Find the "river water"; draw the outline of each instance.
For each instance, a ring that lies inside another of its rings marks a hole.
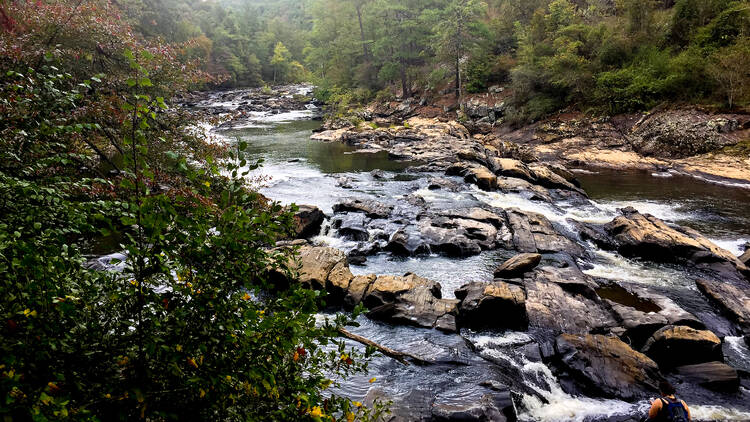
[[[739,254],[744,243],[750,241],[750,191],[710,184],[685,176],[587,169],[576,174],[593,201],[584,207],[560,203],[553,205],[531,201],[520,195],[481,191],[468,186],[461,192],[427,190],[427,180],[437,174],[409,172],[410,163],[389,161],[386,153],[361,153],[343,144],[312,141],[308,138],[320,122],[313,120],[315,109],[274,115],[259,115],[243,128],[218,132],[222,137],[247,141],[251,155],[264,160],[264,165],[253,173],[263,179],[259,186],[260,193],[280,202],[316,205],[329,215],[335,203],[344,198],[398,198],[407,195],[419,195],[433,208],[451,208],[475,206],[514,207],[543,214],[552,221],[566,226],[568,219],[591,222],[609,222],[616,214],[617,208],[631,206],[665,220],[693,227],[722,246]],[[571,396],[565,392],[549,368],[520,351],[533,340],[527,333],[462,331],[461,336],[430,330],[384,324],[360,317],[355,332],[387,346],[419,355],[435,357],[446,364],[427,367],[403,366],[388,358],[374,358],[368,373],[345,380],[337,391],[355,400],[366,401],[379,397],[394,398],[417,405],[424,396],[436,397],[436,403],[461,404],[476,399],[488,391],[479,382],[494,379],[520,387],[523,393],[517,401],[521,420],[559,421],[564,420],[623,420],[621,416],[642,415],[649,405],[645,401],[633,404],[620,401]],[[455,289],[470,281],[491,281],[494,268],[513,253],[500,250],[462,259],[447,258],[438,255],[413,258],[397,258],[385,253],[370,258],[362,265],[352,265],[352,272],[401,275],[410,272],[441,282],[444,297],[452,297]],[[673,298],[699,317],[713,312],[695,290],[694,282],[684,270],[626,259],[591,246],[595,259],[585,264],[586,272],[593,276],[648,285]],[[738,397],[698,396],[691,404],[694,418],[701,420],[750,420],[750,392],[744,389]],[[726,337],[725,353],[734,366],[750,370],[750,352],[738,337]],[[356,243],[329,235],[325,228],[313,241],[346,250],[354,247]],[[710,327],[719,334],[730,331],[725,327]],[[418,413],[420,409],[403,409],[399,411]]]

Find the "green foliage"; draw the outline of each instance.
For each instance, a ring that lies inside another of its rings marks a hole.
[[[289,212],[246,188],[243,178],[259,164],[246,157],[244,142],[231,152],[210,148],[207,141],[188,130],[193,121],[170,109],[161,92],[182,86],[178,77],[184,65],[164,57],[169,46],[153,49],[129,40],[130,49],[123,48],[110,72],[83,80],[78,63],[45,51],[33,38],[36,29],[20,38],[28,43],[16,60],[3,60],[0,87],[0,258],[0,414],[3,420],[270,420],[377,419],[385,410],[378,404],[371,410],[330,394],[331,381],[366,368],[370,348],[362,355],[345,349],[336,329],[352,320],[340,314],[322,323],[315,316],[324,297],[295,283],[294,250],[274,248],[276,241],[288,235],[294,220]],[[85,265],[93,241],[104,236],[117,239],[122,260],[109,270]],[[22,5],[12,11],[33,21],[44,19],[44,11]],[[76,2],[57,4],[60,10],[76,13]],[[12,39],[5,33],[0,42]]]

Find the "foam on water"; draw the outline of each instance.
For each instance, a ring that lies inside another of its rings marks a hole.
[[[593,417],[628,415],[647,410],[648,402],[642,402],[632,404],[618,400],[598,399],[572,396],[564,391],[549,367],[543,363],[529,361],[524,355],[513,353],[514,346],[528,343],[533,340],[528,334],[520,332],[508,332],[498,336],[480,335],[467,334],[470,341],[477,346],[481,354],[495,361],[503,361],[519,370],[526,385],[531,388],[547,401],[546,403],[538,397],[530,394],[523,394],[521,412],[518,416],[520,421],[535,421],[548,422],[565,420],[570,421],[583,421]]]
[[[746,243],[750,242],[750,238],[736,238],[732,239],[709,239],[714,243],[722,248],[727,250],[738,256],[742,255],[745,251],[744,246]]]
[[[592,268],[583,270],[584,273],[590,276],[608,279],[623,282],[630,282],[662,287],[673,287],[677,286],[695,289],[695,285],[687,275],[680,271],[674,270],[668,267],[645,265],[637,261],[626,258],[618,254],[595,248],[592,251],[596,258],[595,262],[591,263]]]

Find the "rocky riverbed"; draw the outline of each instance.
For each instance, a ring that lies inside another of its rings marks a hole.
[[[392,399],[393,420],[639,420],[661,379],[673,381],[698,420],[750,420],[750,255],[735,242],[732,252],[717,245],[708,234],[663,215],[652,215],[637,202],[609,205],[591,199],[566,160],[547,158],[529,145],[474,133],[461,123],[422,117],[410,117],[396,124],[373,118],[371,123],[320,130],[312,122],[316,103],[299,92],[308,88],[288,87],[271,94],[255,91],[218,93],[192,99],[189,105],[221,115],[256,103],[289,104],[245,113],[214,130],[222,137],[246,139],[268,163],[259,172],[273,179],[260,191],[274,199],[308,205],[299,211],[298,239],[278,246],[300,248],[300,282],[327,292],[328,312],[344,312],[361,303],[369,310],[356,332],[387,346],[420,357],[422,364],[405,366],[384,356],[375,359],[368,375],[346,381],[338,392],[366,402],[379,398]],[[737,239],[750,234],[726,225]],[[366,381],[373,375],[380,380],[372,385]]]

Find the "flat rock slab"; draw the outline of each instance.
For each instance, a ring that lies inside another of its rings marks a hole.
[[[512,233],[512,242],[517,251],[527,253],[548,253],[565,252],[573,256],[581,256],[584,251],[580,245],[558,232],[547,218],[541,214],[523,211],[515,208],[511,208],[506,210],[509,226]]]
[[[702,279],[695,281],[698,288],[710,301],[719,307],[722,311],[739,325],[745,333],[750,333],[750,283],[745,283],[742,288],[726,282]]]
[[[733,392],[738,390],[740,383],[737,370],[722,362],[714,361],[699,364],[687,365],[675,368],[675,372],[687,381],[695,383],[710,389],[726,392]]]
[[[526,309],[529,320],[529,326],[550,331],[557,334],[564,333],[586,334],[592,332],[606,332],[618,325],[613,316],[605,304],[580,294],[572,293],[565,290],[558,284],[551,282],[539,280],[532,280],[526,279],[524,283],[527,295],[526,302]]]
[[[584,391],[599,396],[632,400],[646,397],[656,391],[661,378],[658,365],[647,356],[633,349],[618,338],[601,335],[579,335],[563,334],[556,338],[555,346],[558,361],[563,367],[581,386]]]

